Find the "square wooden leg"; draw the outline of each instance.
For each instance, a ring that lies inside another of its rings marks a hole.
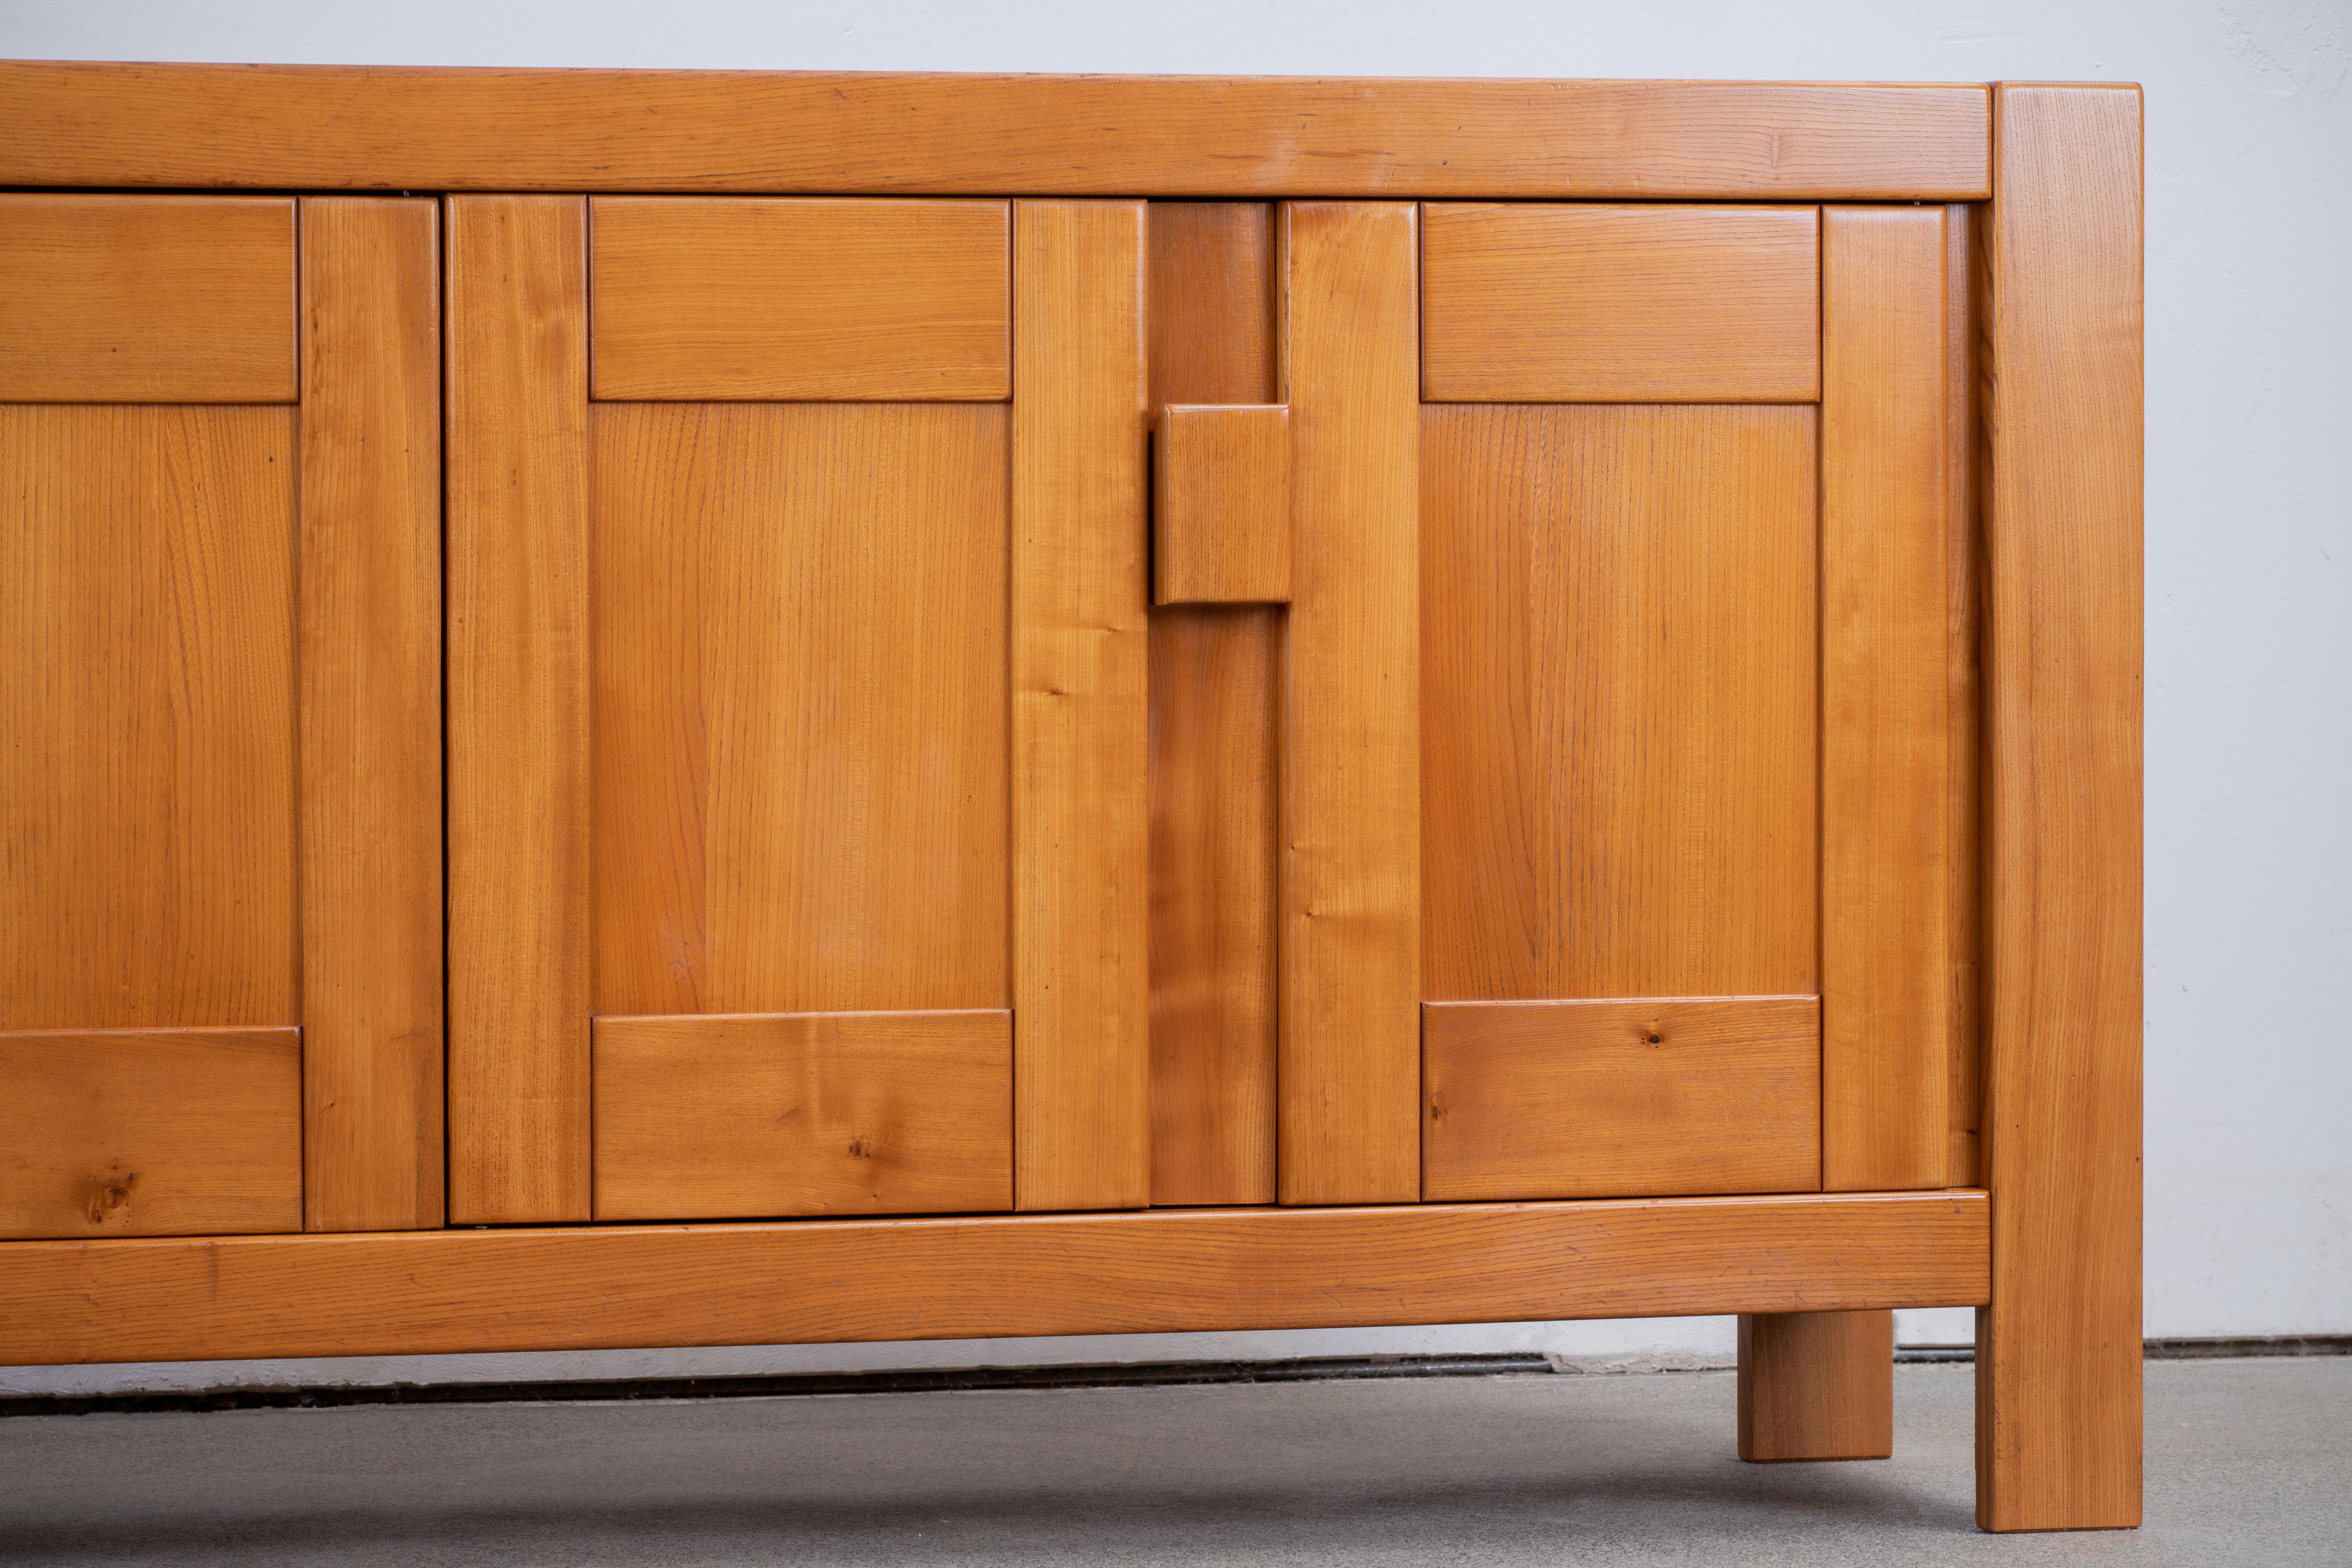
[[[1884,1310],[1742,1315],[1738,1323],[1738,1448],[1741,1459],[1755,1462],[1880,1458],[1892,1457],[1892,1311]]]

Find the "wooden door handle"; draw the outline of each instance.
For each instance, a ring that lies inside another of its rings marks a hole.
[[[1292,569],[1289,410],[1286,405],[1170,405],[1161,406],[1154,426],[1153,533],[1153,602],[1158,605],[1220,603],[1287,603],[1291,595]]]

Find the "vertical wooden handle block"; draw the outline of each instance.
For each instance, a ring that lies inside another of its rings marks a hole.
[[[1154,429],[1153,554],[1154,604],[1286,603],[1290,597],[1292,567],[1288,408],[1279,405],[1224,406],[1169,405],[1160,409]]]

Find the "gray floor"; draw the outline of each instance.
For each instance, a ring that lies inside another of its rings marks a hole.
[[[1745,1467],[1731,1455],[1734,1385],[1730,1373],[1558,1376],[724,1400],[653,1404],[455,1405],[21,1418],[0,1421],[0,1560],[32,1563],[2013,1563],[2352,1564],[2352,1358],[2150,1363],[2147,1373],[2147,1525],[2138,1531],[1994,1538],[1971,1528],[1970,1368],[1898,1367],[1897,1458],[1881,1463]]]

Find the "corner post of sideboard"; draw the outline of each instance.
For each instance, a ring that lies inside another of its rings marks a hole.
[[[1991,1303],[1979,1311],[1977,1373],[1978,1523],[1990,1531],[2130,1527],[2141,1521],[2142,265],[2142,110],[2137,87],[2000,83],[1995,87],[1984,395],[1989,837],[1984,889],[1988,964],[1984,1170],[1991,1201]]]

